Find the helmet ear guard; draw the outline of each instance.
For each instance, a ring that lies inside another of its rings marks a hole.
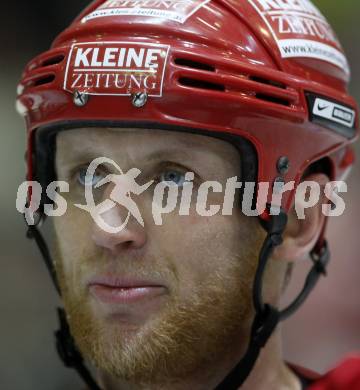
[[[293,180],[298,184],[302,172],[324,171],[333,180],[338,180],[351,166],[354,160],[349,145],[358,137],[357,103],[347,94],[348,71],[346,59],[337,40],[328,40],[328,50],[333,56],[321,58],[284,54],[284,43],[265,9],[258,0],[244,0],[240,7],[231,0],[216,2],[199,2],[199,7],[172,20],[163,13],[161,19],[137,14],[124,16],[113,8],[108,12],[109,1],[97,0],[90,4],[56,40],[49,51],[38,56],[26,67],[18,92],[18,108],[26,118],[28,133],[28,180],[38,180],[44,189],[56,178],[55,156],[57,132],[75,128],[94,127],[121,127],[160,129],[195,133],[219,138],[232,143],[239,151],[241,158],[241,178],[243,182],[283,182]],[[246,380],[261,350],[279,322],[293,313],[303,302],[325,270],[330,255],[324,236],[325,224],[317,244],[310,254],[313,265],[297,298],[287,307],[281,311],[264,302],[262,296],[262,282],[266,264],[276,246],[281,244],[293,193],[285,194],[278,215],[270,215],[270,203],[259,219],[267,234],[259,255],[259,261],[253,285],[253,303],[256,313],[246,354],[216,390],[236,389]],[[70,333],[64,311],[59,309],[60,330],[56,334],[58,352],[65,365],[76,369],[90,389],[100,389],[86,369]],[[27,237],[35,239],[57,290],[60,294],[50,253],[39,229],[45,218],[43,206],[51,201],[43,190],[37,223],[28,227]],[[121,85],[119,75],[130,63],[137,72],[124,79],[127,88],[116,90],[116,81]],[[307,1],[308,6],[301,15],[316,16],[318,11]],[[301,35],[291,37],[297,42],[309,38]],[[102,36],[102,41],[94,41],[94,32]],[[320,39],[310,44],[324,48]],[[210,28],[215,22],[217,27],[216,33]],[[146,78],[146,72],[151,72],[152,78]],[[306,148],[298,147],[306,141]],[[242,201],[244,185],[240,191]],[[112,79],[115,84],[107,86]]]

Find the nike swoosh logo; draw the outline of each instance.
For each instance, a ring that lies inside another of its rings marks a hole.
[[[329,107],[328,105],[322,106],[321,107],[319,103],[318,108],[319,109],[317,110],[322,111]]]

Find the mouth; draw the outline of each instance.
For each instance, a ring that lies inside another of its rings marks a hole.
[[[104,277],[100,277],[92,279],[88,284],[89,291],[96,299],[104,303],[115,304],[131,304],[152,299],[157,297],[166,293],[167,290],[165,286],[149,280],[140,280],[128,278]]]

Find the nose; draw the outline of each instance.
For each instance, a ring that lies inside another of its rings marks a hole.
[[[114,207],[102,213],[101,217],[106,224],[112,227],[118,228],[124,224],[124,226],[120,231],[113,233],[108,231],[108,229],[103,229],[95,220],[93,224],[92,237],[94,243],[98,246],[108,250],[114,255],[123,249],[134,249],[143,247],[147,241],[147,237],[145,228],[130,214],[127,222],[125,225],[124,223],[128,215],[128,211],[127,208],[119,204],[115,204]],[[109,198],[109,192],[105,191],[104,196],[105,200]]]

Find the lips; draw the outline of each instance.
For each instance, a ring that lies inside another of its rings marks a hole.
[[[105,303],[129,304],[151,299],[157,297],[166,293],[166,287],[150,280],[142,280],[120,277],[122,278],[114,277],[98,277],[90,281],[88,285],[90,293],[98,300]]]

